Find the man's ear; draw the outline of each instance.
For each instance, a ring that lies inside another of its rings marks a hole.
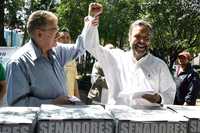
[[[39,37],[43,36],[42,35],[39,31],[38,36]]]
[[[42,34],[40,30],[36,30],[36,33],[39,38],[43,35]]]
[[[40,30],[35,30],[35,33],[34,33],[37,38],[41,38],[42,36],[42,34]]]

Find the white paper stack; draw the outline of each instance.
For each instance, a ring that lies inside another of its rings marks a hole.
[[[116,132],[119,133],[187,133],[187,127],[188,119],[164,108],[160,107],[145,108],[141,109],[136,109],[122,105],[113,105],[111,106],[106,106],[106,110],[111,111],[111,112],[116,120]]]
[[[39,110],[39,108],[35,107],[1,107],[0,110],[0,133],[34,133],[35,126],[36,122],[37,114]]]
[[[168,108],[174,111],[183,116],[184,116],[189,119],[188,129],[189,131],[187,132],[192,133],[200,133],[200,106],[187,106],[171,105],[167,105]]]
[[[113,127],[114,125],[112,115],[105,111],[103,107],[99,105],[87,105],[65,106],[45,105],[41,105],[41,110],[38,116],[38,125],[37,129],[38,133],[113,133]]]

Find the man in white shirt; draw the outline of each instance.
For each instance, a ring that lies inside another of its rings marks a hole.
[[[138,20],[131,24],[129,32],[129,41],[131,49],[130,51],[125,52],[119,49],[106,49],[99,45],[99,38],[97,26],[93,26],[99,21],[99,16],[103,10],[102,5],[97,3],[91,3],[89,7],[89,15],[85,21],[85,26],[83,32],[84,41],[87,42],[85,47],[99,62],[103,69],[109,90],[108,104],[122,104],[130,106],[139,105],[153,105],[162,103],[163,104],[173,104],[176,89],[175,84],[169,70],[167,65],[160,59],[156,57],[149,53],[149,49],[152,32],[152,28],[150,24],[142,20]]]

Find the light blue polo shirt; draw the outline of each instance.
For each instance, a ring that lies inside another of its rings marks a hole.
[[[50,103],[59,96],[66,96],[67,94],[66,89],[64,67],[65,63],[74,59],[83,54],[85,51],[81,35],[77,40],[75,45],[57,43],[59,44],[56,47],[50,50],[49,51],[49,57],[48,59],[43,56],[41,51],[32,40],[31,40],[17,51],[11,58],[7,65],[6,72],[6,79],[8,84],[7,97],[8,105],[13,106],[39,106],[42,104],[46,104]]]

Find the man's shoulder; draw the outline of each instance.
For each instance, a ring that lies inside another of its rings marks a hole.
[[[166,64],[162,59],[158,57],[151,54],[149,54],[149,59],[154,62],[160,64]]]
[[[26,44],[18,49],[17,48],[16,52],[13,53],[10,59],[10,61],[16,61],[22,59],[23,59],[28,56],[30,56],[31,58],[32,54],[33,53],[30,53],[34,51],[31,51],[30,44],[28,43]]]
[[[109,64],[122,59],[123,58],[125,54],[123,53],[126,53],[122,50],[118,48],[113,49],[109,49],[101,46],[102,50],[100,54],[98,55],[102,55],[98,57],[100,58],[97,58],[97,62],[99,63],[95,63],[93,66],[97,67],[106,62],[106,64]]]
[[[114,48],[116,49],[110,49],[111,53],[114,57],[119,59],[120,57],[120,59],[124,57],[127,57],[127,54],[129,56],[130,55],[130,51],[125,51],[119,48]]]

